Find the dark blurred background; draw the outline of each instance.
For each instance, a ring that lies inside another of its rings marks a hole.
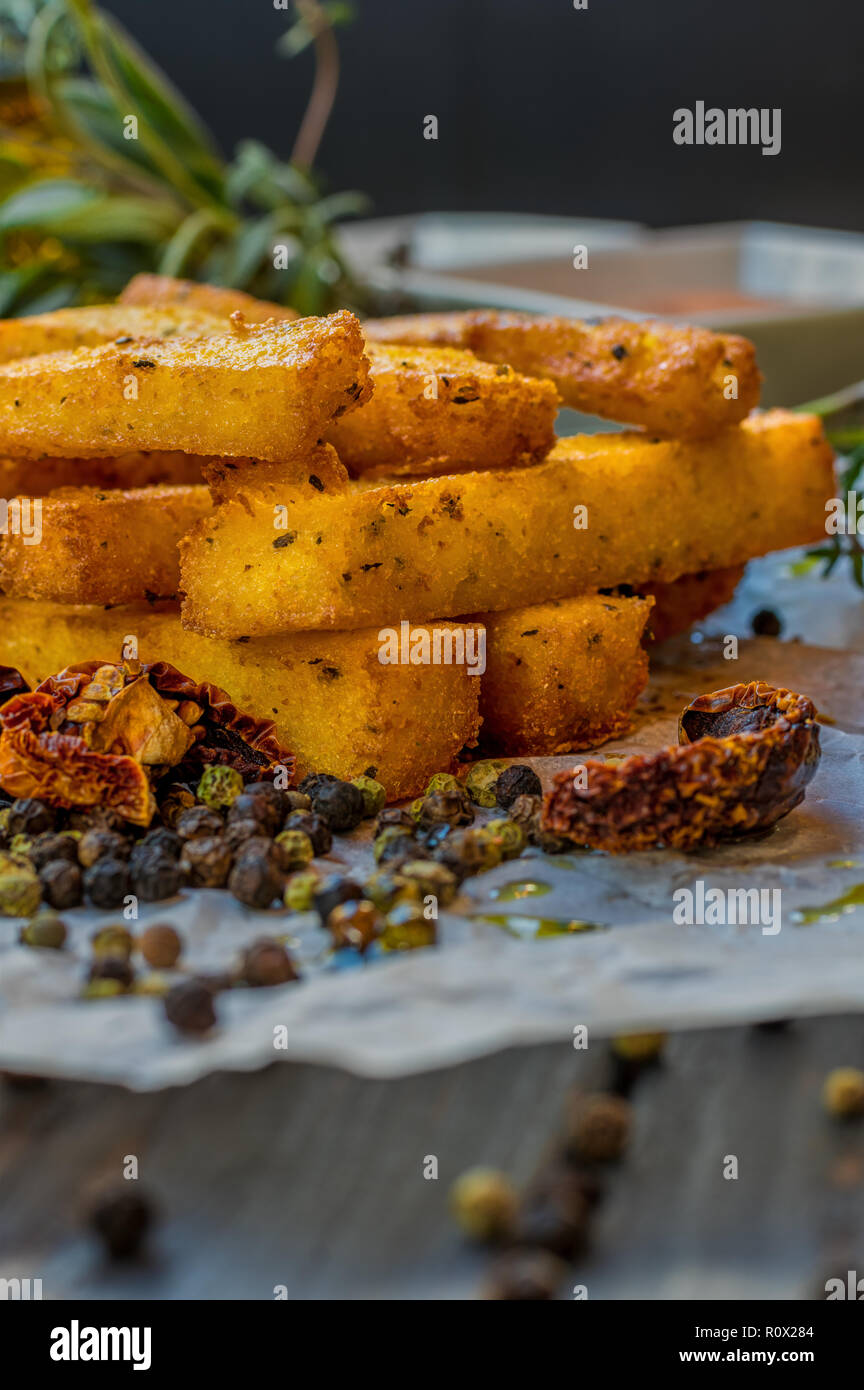
[[[757,217],[853,229],[864,229],[862,62],[864,58],[864,5],[858,0],[590,0],[588,10],[575,11],[571,0],[356,0],[357,20],[338,34],[344,68],[336,109],[317,162],[334,188],[360,187],[373,198],[375,214],[438,210],[504,210],[631,218],[657,225]],[[311,54],[288,61],[273,50],[293,17],[267,0],[103,0],[179,84],[229,150],[242,137],[257,137],[287,157],[310,88]],[[756,147],[677,147],[672,140],[672,112],[702,99],[710,106],[782,107],[782,153],[765,158]],[[439,141],[423,140],[423,118],[430,113],[439,117]]]

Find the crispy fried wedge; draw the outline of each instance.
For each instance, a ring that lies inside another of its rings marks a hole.
[[[655,321],[636,322],[613,317],[594,323],[568,319],[479,310],[464,313],[419,316],[367,321],[363,328],[369,343],[441,344],[466,348],[488,362],[509,364],[524,375],[547,378],[555,384],[565,406],[677,438],[704,438],[742,420],[758,403],[761,379],[751,342],[741,337]]]
[[[112,304],[64,309],[45,314],[0,320],[0,363],[30,356],[110,343],[155,339],[200,337],[226,333],[230,327],[227,317],[181,306],[151,308]]]
[[[509,755],[547,755],[563,753],[598,745],[627,731],[635,701],[648,680],[648,659],[641,642],[653,600],[592,594],[478,616],[486,629],[486,669],[481,679],[482,738]]]
[[[0,662],[21,669],[31,683],[82,659],[117,660],[125,638],[136,637],[142,661],[166,660],[195,680],[213,682],[227,691],[239,708],[275,722],[278,738],[297,754],[296,778],[323,769],[349,779],[373,767],[392,801],[421,793],[435,771],[446,770],[462,746],[476,741],[480,679],[468,675],[465,666],[380,664],[378,629],[345,633],[302,634],[246,643],[217,643],[185,631],[169,605],[133,605],[105,610],[0,598]]]
[[[64,487],[96,487],[102,489],[125,489],[150,486],[156,484],[193,485],[201,482],[203,465],[207,460],[178,452],[168,453],[129,453],[116,458],[96,459],[39,458],[35,459],[0,458],[0,498],[11,498],[16,496],[41,497],[56,489]]]
[[[178,305],[226,316],[239,310],[248,322],[263,322],[269,319],[296,319],[296,311],[284,305],[257,299],[241,291],[165,276],[150,274],[139,274],[131,279],[119,297],[119,303],[130,305],[159,306]]]
[[[224,335],[192,339],[147,340],[126,346],[109,345],[27,358],[0,366],[0,452],[17,456],[108,457],[135,449],[282,460],[311,448],[330,421],[368,398],[371,393],[359,324],[352,314],[342,311],[325,318],[237,326]]]
[[[269,498],[274,505],[285,505],[285,526],[291,509],[299,501],[313,500],[315,495],[347,491],[350,483],[347,471],[332,446],[320,443],[305,455],[296,457],[290,464],[268,462],[251,459],[209,458],[200,460],[203,474],[215,503],[235,498],[239,499],[248,494],[259,499]]]
[[[161,486],[125,491],[105,491],[93,488],[67,488],[38,501],[40,512],[37,540],[33,541],[34,527],[27,524],[33,513],[17,511],[21,499],[8,503],[6,532],[0,538],[0,586],[10,596],[68,603],[112,604],[176,595],[179,577],[178,539],[213,507],[205,485],[181,487]],[[23,517],[25,524],[14,527],[9,520]]]
[[[640,587],[640,594],[655,599],[649,626],[651,639],[658,643],[686,630],[718,608],[730,602],[744,571],[743,564],[727,568],[710,570],[686,575],[670,583],[660,582]]]
[[[228,502],[180,542],[184,621],[194,630],[228,638],[307,628],[347,628],[450,613],[496,611],[626,583],[633,587],[708,569],[731,567],[759,554],[817,540],[824,532],[825,501],[834,491],[832,455],[817,417],[777,411],[757,416],[703,444],[649,440],[638,434],[581,436],[559,441],[546,461],[531,468],[471,473],[356,489],[293,508],[289,531],[275,531],[272,505]]]
[[[558,407],[557,393],[552,383],[525,378],[504,365],[493,366],[454,348],[368,347],[374,391],[368,404],[333,423],[326,434],[343,460],[356,474],[383,467],[390,474],[429,474],[530,464],[545,456],[554,442],[554,423]]]

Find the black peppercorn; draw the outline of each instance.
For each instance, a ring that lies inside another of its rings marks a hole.
[[[301,811],[295,811],[288,815],[283,828],[287,830],[299,830],[305,833],[312,843],[315,857],[327,855],[332,847],[333,837],[329,826],[322,816],[314,813],[305,813]]]
[[[175,828],[178,818],[185,811],[194,807],[196,803],[195,795],[187,784],[178,783],[171,785],[159,799],[159,808],[162,819],[166,827]]]
[[[404,827],[409,832],[413,834],[416,830],[416,822],[407,810],[396,807],[390,807],[380,811],[375,824],[374,834],[376,838],[385,828],[392,826]]]
[[[132,866],[132,885],[135,895],[144,902],[159,902],[176,895],[185,884],[185,872],[181,864],[161,851],[157,845],[150,849],[144,850],[135,860]]]
[[[111,981],[119,986],[119,992],[128,992],[134,980],[134,971],[129,961],[125,956],[119,954],[113,955],[108,954],[95,956],[90,965],[88,975],[88,981]]]
[[[526,1250],[513,1251],[502,1257],[494,1268],[484,1293],[486,1299],[496,1301],[553,1301],[567,1276],[567,1266],[561,1259],[545,1250]]]
[[[262,825],[256,820],[247,818],[228,823],[226,829],[224,837],[225,842],[233,854],[237,854],[249,839],[262,836]]]
[[[326,783],[330,783],[338,781],[339,779],[329,774],[323,773],[310,773],[301,780],[297,789],[300,793],[305,795],[311,798],[320,786]]]
[[[270,938],[259,938],[248,947],[244,953],[240,973],[241,979],[250,986],[257,987],[274,986],[297,980],[298,975],[288,954],[281,943]]]
[[[90,867],[99,859],[105,857],[121,860],[128,859],[132,844],[126,837],[116,832],[92,827],[83,834],[77,846],[78,861],[85,869]]]
[[[528,1194],[518,1214],[514,1232],[514,1242],[519,1245],[541,1248],[571,1260],[584,1245],[587,1237],[589,1204],[577,1181],[570,1182],[563,1176],[558,1180],[544,1184]]]
[[[364,817],[365,805],[362,793],[352,782],[332,781],[319,786],[311,794],[313,811],[324,819],[332,832],[345,833],[354,829]]]
[[[55,909],[64,910],[78,906],[82,902],[83,892],[82,872],[77,863],[73,863],[64,858],[50,861],[41,868],[39,874],[44,899]]]
[[[52,861],[66,860],[76,864],[78,859],[78,843],[71,835],[47,832],[36,837],[31,845],[28,857],[37,871]]]
[[[263,910],[271,906],[275,898],[281,897],[284,884],[284,876],[276,865],[270,852],[248,848],[255,845],[256,840],[248,841],[241,854],[236,861],[228,879],[228,888],[232,895],[247,906]]]
[[[259,834],[273,835],[281,825],[283,813],[268,797],[244,791],[235,800],[229,810],[227,820],[229,826],[241,821],[254,820],[259,828]]]
[[[322,922],[326,922],[332,910],[341,903],[364,898],[362,886],[347,878],[335,874],[321,881],[320,886],[313,896],[312,906],[320,915]]]
[[[34,836],[54,830],[56,822],[56,812],[37,799],[31,798],[24,798],[13,801],[10,808],[8,824],[9,837],[19,834]]]
[[[388,864],[392,866],[399,862],[422,857],[422,850],[418,846],[416,837],[406,834],[397,834],[388,838],[385,843],[376,846],[376,862],[380,865]]]
[[[514,764],[506,768],[499,776],[495,785],[495,793],[498,804],[508,810],[519,795],[540,797],[542,793],[542,785],[535,771],[527,765]]]
[[[286,793],[276,787],[271,781],[258,781],[245,785],[244,794],[261,797],[271,806],[274,814],[278,815],[280,823],[292,808],[286,798]]]
[[[233,854],[224,837],[206,837],[187,841],[180,862],[181,870],[187,875],[190,886],[216,888],[223,887],[228,877],[233,861]]]
[[[471,824],[476,816],[468,794],[460,788],[436,791],[423,798],[420,808],[419,825],[421,829],[429,829],[438,824],[446,823],[450,826],[462,826]]]
[[[208,1031],[216,1024],[216,1015],[211,988],[201,980],[193,978],[177,983],[164,997],[163,1004],[166,1017],[179,1031],[186,1033],[203,1033]]]
[[[171,858],[179,859],[183,849],[184,841],[176,832],[165,826],[159,826],[146,834],[138,843],[132,853],[133,866],[136,851],[145,849],[150,850],[155,849]]]
[[[757,612],[751,620],[751,627],[755,636],[779,637],[782,631],[782,622],[777,613],[769,609],[764,609]]]
[[[98,1237],[112,1259],[131,1259],[140,1252],[154,1217],[153,1207],[146,1195],[139,1190],[136,1183],[131,1182],[104,1190],[92,1204],[88,1214],[88,1224]]]
[[[114,909],[123,907],[125,898],[131,893],[131,878],[128,863],[107,856],[99,859],[85,871],[84,878],[85,893],[95,907],[106,909]]]
[[[225,823],[218,813],[205,806],[195,806],[187,810],[183,811],[177,819],[174,828],[179,837],[184,841],[195,838],[202,838],[218,835],[223,832]]]

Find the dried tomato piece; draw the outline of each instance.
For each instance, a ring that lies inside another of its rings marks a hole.
[[[0,666],[0,705],[6,704],[10,699],[19,694],[27,693],[30,688],[21,673],[15,668]]]
[[[0,739],[0,784],[7,793],[15,798],[33,797],[55,807],[99,807],[113,810],[134,824],[147,825],[152,818],[155,804],[146,770],[132,758],[93,752],[77,736],[54,733],[36,733],[19,728],[5,731]]]
[[[821,756],[815,706],[807,697],[755,681],[700,696],[684,709],[678,726],[681,743],[648,756],[634,755],[615,765],[592,759],[585,762],[587,786],[576,785],[574,772],[559,773],[544,803],[542,829],[589,847],[618,853],[663,847],[684,850],[710,846],[728,838],[770,828],[801,802]]]

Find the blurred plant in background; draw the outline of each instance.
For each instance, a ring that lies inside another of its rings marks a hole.
[[[353,18],[348,4],[294,0],[296,21],[277,47],[288,58],[311,46],[315,56],[314,86],[289,163],[255,140],[240,143],[230,163],[222,157],[211,134],[166,77],[114,19],[87,0],[0,0],[0,315],[6,316],[114,298],[133,273],[152,270],[240,288],[265,298],[294,305],[302,314],[322,313],[337,304],[360,305],[361,295],[340,252],[333,223],[366,209],[366,200],[357,192],[326,194],[312,168],[336,92],[339,66],[333,27]],[[274,246],[282,250],[274,267]]]

